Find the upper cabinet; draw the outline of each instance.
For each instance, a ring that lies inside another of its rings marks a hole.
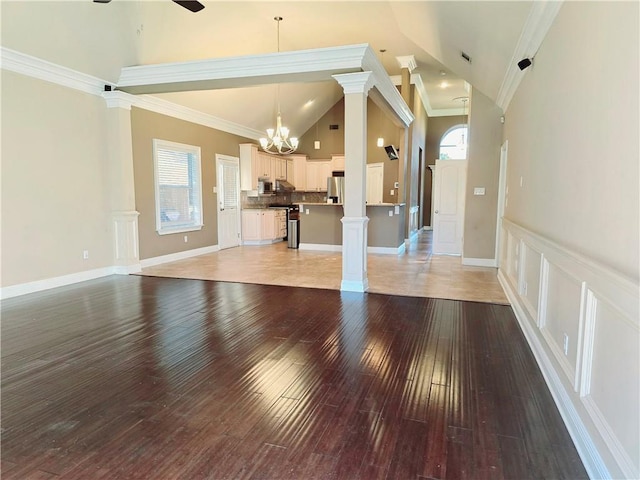
[[[331,160],[332,164],[332,171],[344,171],[345,169],[345,159],[344,155],[333,155]]]
[[[315,160],[306,162],[306,191],[327,191],[327,178],[332,175],[332,162],[329,160]]]
[[[241,190],[254,190],[258,188],[258,179],[262,177],[269,178],[272,182],[287,178],[287,159],[279,156],[273,155],[260,151],[258,146],[254,144],[240,144],[240,166]]]

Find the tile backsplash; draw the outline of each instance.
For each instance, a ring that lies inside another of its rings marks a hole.
[[[307,202],[312,203],[322,203],[326,202],[326,192],[300,192],[278,193],[271,195],[264,195],[256,197],[252,197],[248,196],[246,191],[241,191],[241,208],[246,209],[265,208],[275,204],[284,205]]]

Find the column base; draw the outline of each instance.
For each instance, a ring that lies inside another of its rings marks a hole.
[[[369,219],[368,217],[342,217],[343,229],[342,264],[342,272],[341,291],[364,292],[368,289],[367,266],[367,226]]]

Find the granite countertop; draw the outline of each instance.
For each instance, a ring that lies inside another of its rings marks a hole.
[[[343,203],[337,203],[315,202],[299,202],[295,205],[320,206],[343,206]],[[405,206],[405,203],[380,203],[378,204],[367,204],[366,207],[386,207],[401,206]]]

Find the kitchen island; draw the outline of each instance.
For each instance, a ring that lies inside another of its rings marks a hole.
[[[299,248],[303,250],[336,251],[342,251],[342,224],[341,220],[344,216],[343,204],[330,203],[300,203],[300,243]],[[382,203],[366,206],[366,214],[369,219],[367,230],[367,251],[370,253],[399,254],[404,252],[405,204]]]

